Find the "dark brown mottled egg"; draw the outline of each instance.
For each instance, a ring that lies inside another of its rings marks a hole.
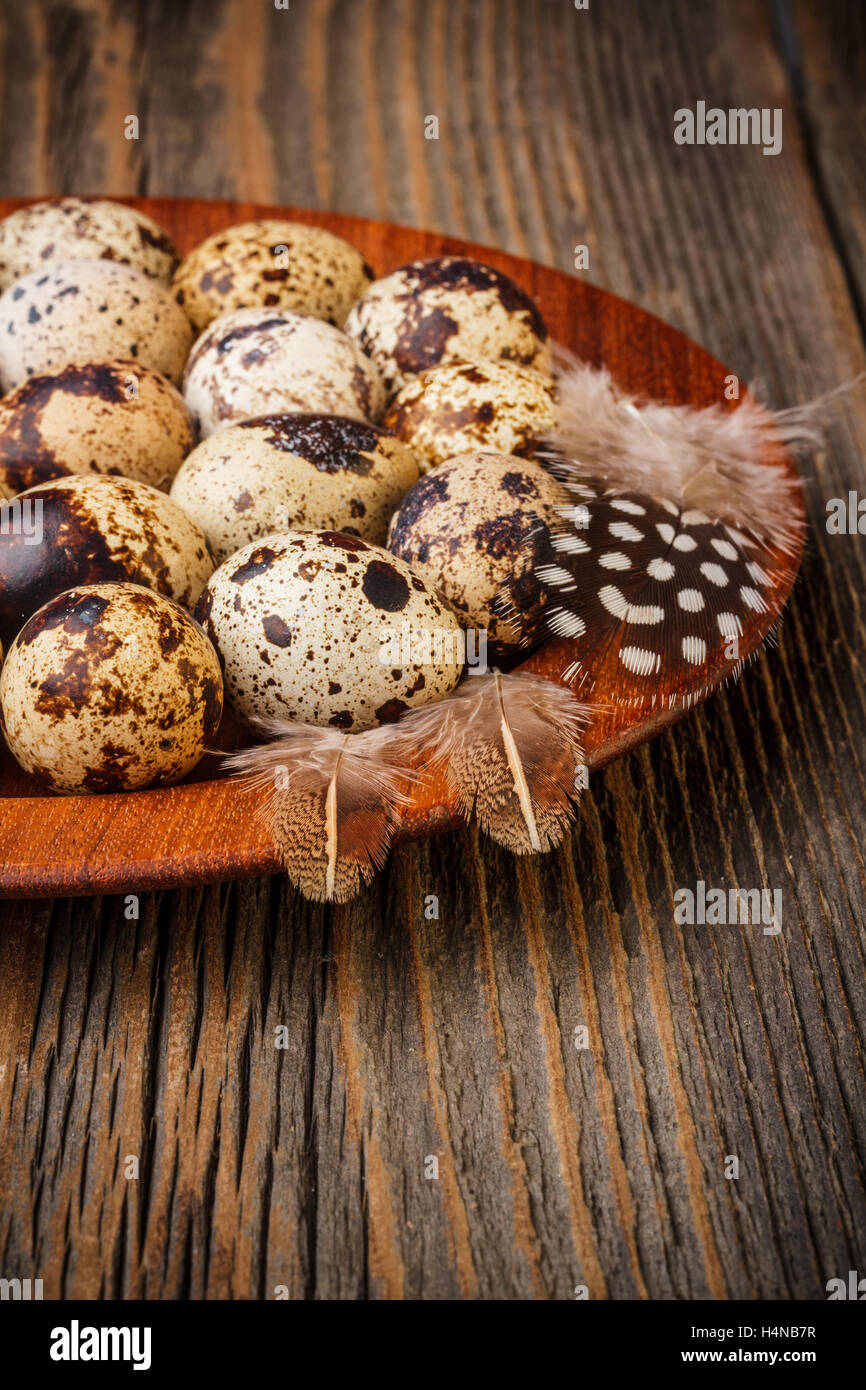
[[[0,672],[0,716],[8,747],[23,769],[47,788],[67,793],[114,792],[175,783],[192,769],[215,737],[222,713],[222,678],[216,653],[199,625],[174,601],[134,584],[111,583],[75,588],[57,596],[35,613],[14,640]]]
[[[377,365],[390,399],[410,378],[434,366],[457,361],[473,362],[505,360],[550,375],[551,369],[546,327],[538,308],[528,294],[507,275],[483,263],[462,257],[449,256],[415,261],[374,282],[355,305],[346,320],[345,331]]]
[[[0,401],[0,485],[14,492],[69,474],[116,473],[158,487],[166,487],[195,442],[191,418],[180,393],[167,378],[130,359],[112,362],[71,364],[49,374],[33,376]]]
[[[90,260],[108,260],[128,265],[166,285],[170,280],[178,258],[168,234],[153,220],[135,209],[109,200],[67,197],[25,206],[0,221],[0,291],[16,280],[55,261]]]
[[[283,718],[352,731],[395,719],[404,710],[447,694],[459,681],[463,664],[462,633],[454,613],[407,564],[382,549],[345,533],[287,533],[251,543],[232,556],[212,576],[195,610],[221,657],[227,699],[242,719]]]
[[[74,362],[105,361],[130,358],[169,377],[175,384],[179,383],[194,334],[186,316],[162,284],[132,268],[109,260],[79,260],[53,263],[14,282],[0,297],[0,389],[8,392],[29,377],[49,372]]]
[[[398,439],[368,424],[336,415],[270,415],[226,427],[202,442],[189,456],[175,479],[170,495],[201,527],[218,564],[253,539],[288,530],[342,530],[384,545],[389,520],[402,496],[420,475],[413,454]]]
[[[391,404],[382,423],[412,449],[423,472],[452,456],[478,450],[531,456],[539,440],[554,424],[555,410],[553,381],[541,374],[504,363],[456,364],[434,368],[410,380]]]
[[[12,636],[32,613],[54,595],[74,586],[112,580],[126,580],[155,589],[191,609],[214,568],[205,537],[193,520],[163,492],[132,480],[100,475],[64,477],[27,490],[5,505],[7,524],[0,529],[0,636]]]
[[[490,661],[513,658],[541,599],[541,590],[532,573],[532,538],[558,523],[558,508],[568,505],[568,494],[546,470],[533,461],[495,453],[475,452],[452,458],[425,475],[409,490],[391,523],[387,547],[452,604],[465,626],[485,631]],[[508,582],[517,612],[509,619],[499,616],[494,607]]]
[[[257,306],[297,310],[341,328],[352,305],[375,276],[359,251],[343,239],[326,230],[289,221],[263,220],[232,226],[209,237],[186,256],[174,276],[175,296],[199,332],[214,319],[239,308]]]

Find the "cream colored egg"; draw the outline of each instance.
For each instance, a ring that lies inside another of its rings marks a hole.
[[[46,480],[68,474],[117,473],[157,487],[167,487],[195,442],[191,419],[180,392],[162,375],[131,359],[106,363],[73,363],[48,374],[31,377],[0,401],[0,485],[19,491]]]
[[[217,317],[249,305],[300,311],[341,327],[352,305],[375,277],[359,251],[341,238],[321,228],[280,220],[263,220],[232,226],[211,236],[186,256],[174,276],[175,296],[199,331]]]
[[[379,419],[385,404],[382,385],[376,370],[360,350],[338,328],[311,317],[288,310],[242,309],[215,320],[196,341],[189,358],[184,379],[184,395],[203,438],[225,424],[265,414],[294,412],[336,414],[373,422]]]
[[[205,537],[193,520],[164,493],[133,480],[101,475],[70,476],[41,484],[22,493],[8,506],[16,509],[20,523],[0,530],[0,634],[13,635],[36,609],[60,592],[73,587],[105,581],[125,580],[158,590],[191,609],[214,568]]]
[[[0,291],[16,280],[46,266],[49,262],[80,260],[107,260],[128,265],[164,284],[169,284],[177,261],[176,251],[167,233],[152,219],[132,208],[109,200],[68,197],[34,204],[14,212],[0,222]]]
[[[404,498],[391,523],[388,548],[453,605],[465,627],[478,629],[486,642],[489,660],[495,662],[516,656],[543,602],[542,589],[533,576],[534,543],[539,534],[559,525],[559,508],[568,505],[569,494],[543,467],[534,461],[496,453],[475,452],[451,458],[421,478]],[[500,600],[509,598],[510,617],[497,612]],[[478,636],[475,649],[480,650],[483,640]]]
[[[365,292],[346,319],[345,330],[375,363],[383,379],[389,399],[413,376],[437,365],[458,361],[506,360],[549,375],[551,370],[546,327],[535,302],[507,275],[480,262],[462,257],[447,256],[414,262],[377,281]]]
[[[63,792],[112,792],[173,783],[192,770],[216,735],[222,713],[222,680],[216,653],[198,624],[174,601],[135,584],[112,583],[78,587],[57,596],[33,615],[12,644],[0,673],[0,712],[7,744],[20,765],[46,787]]]
[[[392,720],[406,709],[446,695],[460,679],[463,657],[462,631],[451,609],[402,561],[380,548],[341,532],[289,533],[245,546],[216,571],[202,595],[196,612],[221,656],[227,698],[242,719],[283,718],[351,731]]]
[[[202,442],[183,464],[172,486],[171,497],[200,525],[218,564],[253,539],[288,530],[342,530],[384,545],[389,519],[405,493],[418,478],[418,467],[411,452],[400,441],[371,425],[337,415],[270,415],[226,427]]]
[[[70,363],[130,358],[179,382],[194,334],[188,320],[167,290],[153,279],[129,267],[106,260],[55,262],[18,280],[0,296],[0,386],[6,392],[33,375],[50,372]]]
[[[555,418],[555,399],[552,379],[507,363],[455,364],[434,368],[410,381],[392,402],[382,423],[413,450],[422,472],[455,455],[479,450],[531,456],[540,438],[552,428]]]

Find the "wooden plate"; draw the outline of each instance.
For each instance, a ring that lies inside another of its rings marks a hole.
[[[46,896],[131,891],[212,882],[273,872],[280,869],[272,845],[255,817],[256,798],[224,780],[208,778],[208,758],[185,784],[169,789],[92,796],[44,797],[17,767],[5,747],[0,754],[0,897]],[[553,337],[596,366],[604,363],[624,388],[674,403],[711,404],[722,399],[726,369],[700,346],[638,307],[566,274],[487,248],[433,233],[342,215],[219,201],[152,199],[124,199],[168,228],[182,254],[215,230],[258,217],[284,217],[328,228],[357,246],[380,275],[414,258],[454,252],[480,258],[508,273],[537,300]],[[596,719],[587,733],[586,762],[592,771],[683,717],[683,706],[638,717],[619,706]],[[454,827],[458,822],[440,786],[426,785],[404,812],[399,837],[417,837]],[[526,666],[552,676],[564,669],[564,644],[558,641],[531,659]],[[747,631],[740,647],[745,658],[760,644],[773,617],[765,617]],[[0,200],[0,217],[34,199]],[[721,682],[725,671],[701,676],[708,689]]]

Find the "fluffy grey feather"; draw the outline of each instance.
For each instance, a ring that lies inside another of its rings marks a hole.
[[[799,452],[821,443],[815,419],[819,402],[774,413],[748,394],[735,409],[665,405],[635,397],[619,389],[607,371],[593,368],[560,349],[558,353],[558,421],[541,452],[553,471],[565,482],[590,479],[604,482],[609,489],[638,492],[692,507],[715,519],[758,534],[785,551],[796,549],[803,527],[800,480],[791,474],[781,455],[784,448]]]

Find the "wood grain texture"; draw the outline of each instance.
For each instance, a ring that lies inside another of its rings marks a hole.
[[[809,485],[812,543],[778,648],[681,726],[594,777],[571,842],[545,859],[518,862],[468,831],[399,846],[386,873],[353,905],[313,909],[277,879],[141,897],[139,921],[126,920],[122,898],[0,904],[0,1246],[3,1276],[42,1276],[50,1296],[265,1297],[284,1284],[296,1298],[569,1298],[580,1282],[596,1297],[823,1298],[826,1279],[866,1266],[864,1063],[864,555],[862,538],[826,533],[825,500],[862,487],[866,412],[861,394],[837,403]],[[571,270],[576,243],[590,247],[589,278],[665,317],[782,404],[831,388],[864,368],[864,342],[852,294],[857,248],[841,215],[828,221],[829,167],[852,168],[858,155],[832,85],[808,90],[824,134],[810,151],[779,13],[800,39],[805,63],[839,43],[827,6],[811,7],[811,37],[794,7],[753,3],[572,5],[518,0],[293,0],[289,12],[246,4],[84,4],[74,0],[0,17],[0,194],[88,191],[253,198],[427,225]],[[697,101],[784,109],[784,151],[673,145],[673,110]],[[696,882],[782,890],[783,931],[675,925],[673,893]],[[122,114],[141,114],[141,141],[123,142]],[[139,1180],[123,1178],[126,1154],[140,1157]],[[440,140],[423,139],[428,114],[439,116]],[[725,1155],[739,1157],[739,1179],[725,1179]],[[438,1179],[424,1178],[427,1155],[438,1157]],[[427,896],[438,897],[439,919],[424,917]]]

